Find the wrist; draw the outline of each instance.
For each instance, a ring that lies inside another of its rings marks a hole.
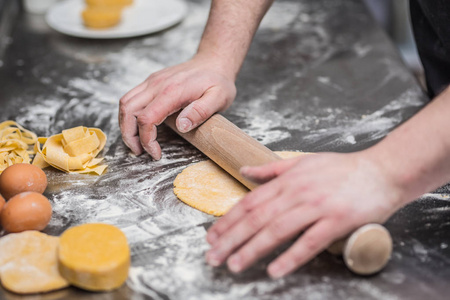
[[[381,175],[396,194],[395,198],[399,207],[403,206],[419,197],[423,194],[427,192],[427,186],[426,181],[423,180],[423,173],[417,165],[410,161],[408,157],[399,157],[398,153],[385,144],[384,140],[376,145],[364,151],[371,162],[377,166]]]
[[[194,61],[199,62],[204,65],[208,66],[209,69],[213,69],[216,72],[222,75],[234,83],[236,80],[239,70],[240,66],[236,66],[235,64],[231,63],[232,58],[222,55],[211,50],[201,50],[199,49],[192,59]]]

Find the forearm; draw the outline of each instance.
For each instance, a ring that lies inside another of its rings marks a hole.
[[[208,21],[203,34],[198,50],[197,55],[212,57],[216,66],[220,68],[230,76],[235,79],[240,69],[251,43],[253,37],[257,29],[262,18],[274,0],[253,0],[239,1],[213,0]]]
[[[401,204],[405,204],[415,199],[424,193],[431,191],[450,181],[450,88],[447,89],[417,114],[391,133],[377,145],[367,150],[370,156],[376,160],[387,172],[388,176],[401,190]]]

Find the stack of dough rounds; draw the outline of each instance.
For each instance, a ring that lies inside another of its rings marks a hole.
[[[63,288],[69,285],[67,281],[59,274],[58,268],[57,251],[59,243],[59,238],[51,236],[35,231],[25,231],[25,232],[14,234],[10,234],[0,239],[0,279],[3,286],[10,291],[21,294],[25,294],[46,292]]]
[[[85,26],[95,29],[101,29],[113,27],[119,23],[121,19],[121,8],[114,7],[110,8],[94,7],[88,7],[82,12],[82,16]]]
[[[242,198],[248,193],[248,189],[233,177],[213,162],[210,160],[191,165],[182,171],[176,178],[174,182],[174,192],[179,199],[185,203],[203,212],[216,216],[222,216],[229,210]],[[284,159],[293,158],[300,155],[308,153],[289,151],[274,152]]]
[[[39,138],[35,146],[36,155],[33,161],[33,165],[44,168],[50,165],[65,172],[78,173],[95,173],[99,175],[103,174],[108,165],[98,165],[104,158],[95,158],[104,147],[106,143],[106,136],[99,128],[88,128],[80,126],[67,130],[63,130],[61,134],[54,135],[48,138]],[[41,149],[41,142],[43,146]]]
[[[95,29],[103,29],[112,27],[116,25],[120,22],[123,8],[129,5],[134,1],[131,0],[86,0],[87,8],[82,12],[82,16],[85,26]]]
[[[13,121],[6,121],[1,123],[0,124],[0,174],[8,167],[14,164],[23,163],[30,163],[31,160],[29,156],[35,153],[33,150],[29,150],[29,146],[35,144],[37,140],[36,134],[24,128],[15,122]]]
[[[85,0],[86,3],[88,7],[118,7],[122,8],[126,6],[131,5],[133,2],[133,0]]]
[[[130,251],[126,237],[122,231],[113,225],[97,223],[85,224],[70,228],[63,233],[60,238],[60,244],[58,252],[59,269],[62,276],[72,284],[83,289],[94,291],[109,291],[120,287],[127,280],[130,263]]]

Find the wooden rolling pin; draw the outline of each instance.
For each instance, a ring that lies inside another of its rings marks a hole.
[[[245,133],[235,125],[219,114],[214,115],[199,127],[187,133],[182,133],[177,130],[176,125],[177,112],[166,119],[165,124],[198,149],[244,185],[251,190],[257,187],[256,183],[247,180],[240,175],[239,171],[242,166],[257,166],[282,159],[266,147]],[[378,224],[369,224],[359,228],[348,237],[333,244],[328,249],[329,253],[343,255],[344,261],[350,270],[358,274],[369,275],[378,272],[387,264],[392,252],[392,240],[388,231],[382,226]]]

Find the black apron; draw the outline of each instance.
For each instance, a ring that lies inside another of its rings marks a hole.
[[[413,30],[419,54],[424,68],[429,95],[432,99],[450,84],[450,0],[410,0],[410,11]]]

